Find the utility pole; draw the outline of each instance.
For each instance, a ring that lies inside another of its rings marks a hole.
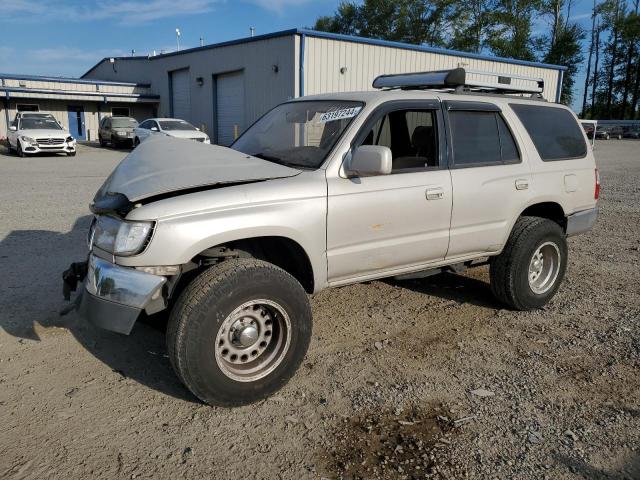
[[[250,27],[250,36],[253,37],[254,37],[255,31],[255,27]]]
[[[175,30],[176,34],[177,50],[178,51],[180,51],[180,40],[181,32],[179,28],[176,28]]]
[[[201,47],[204,46],[204,36],[200,36],[200,45]]]

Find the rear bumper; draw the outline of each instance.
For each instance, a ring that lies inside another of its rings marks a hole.
[[[574,213],[567,217],[567,225],[566,232],[567,236],[571,236],[587,232],[592,229],[596,221],[598,213],[597,206],[595,208]]]
[[[80,315],[92,324],[103,329],[125,334],[130,333],[140,313],[149,307],[158,303],[164,304],[162,293],[162,288],[166,281],[166,277],[153,275],[133,269],[119,266],[92,255],[89,258],[78,310]],[[74,277],[66,272],[62,275],[70,290],[74,290],[76,285],[69,285],[69,279]]]

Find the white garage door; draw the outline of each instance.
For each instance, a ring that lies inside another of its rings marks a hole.
[[[236,133],[239,135],[244,130],[244,80],[242,72],[237,72],[217,76],[217,143],[221,145],[229,145],[234,141]]]
[[[191,116],[189,70],[187,69],[171,72],[172,112],[173,117],[183,119],[189,121]]]

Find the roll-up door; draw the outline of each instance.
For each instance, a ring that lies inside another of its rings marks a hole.
[[[189,69],[184,69],[171,72],[171,87],[172,115],[174,118],[178,118],[189,121],[191,116]]]
[[[216,78],[217,132],[217,143],[221,145],[230,145],[235,139],[244,129],[244,81],[243,72],[234,72],[234,73],[218,75]]]

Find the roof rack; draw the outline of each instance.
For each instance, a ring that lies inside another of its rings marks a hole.
[[[544,80],[539,78],[485,71],[457,68],[449,70],[385,75],[378,76],[374,81],[372,87],[379,89],[402,89],[407,90],[416,89],[452,90],[457,93],[470,92],[480,92],[510,94],[520,94],[527,93],[533,96],[541,96],[544,89]],[[497,81],[491,82],[482,77],[494,77]],[[517,84],[513,84],[513,80],[518,80]]]

